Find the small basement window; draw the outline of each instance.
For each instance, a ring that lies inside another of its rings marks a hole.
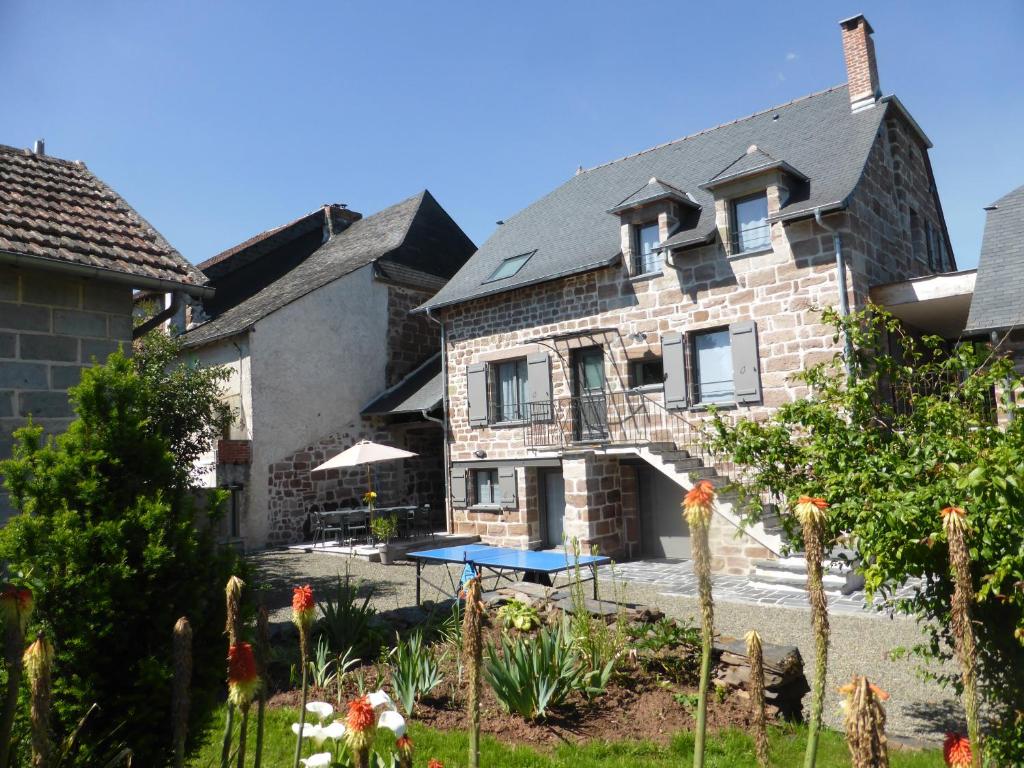
[[[661,386],[664,382],[664,370],[662,358],[647,358],[630,362],[630,370],[632,387],[637,388],[651,386]]]
[[[536,251],[526,253],[504,259],[485,282],[490,282],[511,277],[518,273],[530,258]]]
[[[497,469],[481,469],[472,471],[474,496],[473,503],[477,505],[484,505],[489,506],[500,505],[501,499],[501,492],[499,484]]]

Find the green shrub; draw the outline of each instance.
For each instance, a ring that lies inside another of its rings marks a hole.
[[[536,608],[519,600],[513,599],[498,609],[498,616],[506,627],[512,627],[521,631],[529,631],[540,626],[540,618]]]
[[[411,718],[416,704],[421,697],[428,694],[443,681],[437,654],[432,648],[424,644],[422,631],[416,630],[404,641],[399,641],[390,656],[389,666],[392,689],[396,699],[400,702],[407,717]]]
[[[375,591],[371,584],[361,599],[359,595],[361,583],[353,580],[347,570],[344,576],[338,575],[334,600],[329,598],[318,604],[321,616],[316,625],[316,633],[326,638],[330,648],[335,654],[342,654],[350,649],[361,658],[373,658],[381,646],[382,634],[370,623],[377,611],[369,604]]]
[[[508,712],[518,714],[528,720],[544,718],[550,708],[563,704],[571,693],[581,687],[579,659],[571,644],[564,623],[555,628],[544,628],[536,635],[503,636],[500,641],[500,653],[493,643],[488,643],[484,661],[484,677]]]
[[[105,365],[84,370],[80,384],[69,391],[78,418],[62,436],[43,442],[40,428],[30,425],[17,432],[13,458],[0,466],[18,514],[0,531],[0,557],[10,570],[30,573],[37,587],[35,619],[50,630],[56,650],[53,687],[57,733],[67,736],[95,702],[99,707],[82,737],[81,763],[97,759],[90,735],[115,732],[134,751],[136,765],[163,765],[169,757],[171,738],[172,629],[179,616],[188,616],[194,632],[191,735],[201,735],[222,691],[225,658],[223,584],[239,564],[232,552],[216,549],[208,525],[200,525],[180,465],[167,440],[150,418],[165,395],[159,383],[141,376],[129,358],[115,352]],[[218,397],[215,387],[205,397]]]

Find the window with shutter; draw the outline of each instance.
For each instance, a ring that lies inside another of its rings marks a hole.
[[[545,353],[538,353],[529,356],[527,360],[528,368],[528,397],[527,414],[532,421],[550,421],[552,417],[552,397],[550,356]]]
[[[726,403],[734,401],[734,356],[731,351],[731,337],[729,328],[697,332],[692,335],[694,371],[696,381],[695,392],[700,404]]]
[[[687,375],[685,361],[685,349],[683,336],[678,333],[667,333],[662,335],[662,358],[664,382],[664,396],[666,409],[678,409],[687,407],[688,403]]]
[[[732,362],[735,397],[736,403],[755,403],[761,401],[760,363],[757,342],[756,323],[752,320],[732,324],[729,328],[730,345],[732,352]]]
[[[488,422],[487,385],[487,367],[485,363],[467,365],[467,394],[468,416],[470,427],[486,426]]]
[[[451,491],[451,500],[453,507],[462,508],[467,506],[467,493],[466,470],[461,468],[452,468],[450,475],[451,481],[450,485]]]
[[[498,470],[498,480],[500,496],[498,502],[504,508],[509,508],[513,509],[517,507],[516,488],[516,471],[514,467],[500,467]]]

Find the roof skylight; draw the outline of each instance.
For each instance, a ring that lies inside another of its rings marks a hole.
[[[537,251],[532,251],[526,253],[510,257],[504,259],[485,282],[490,282],[511,277],[518,273],[530,258]]]

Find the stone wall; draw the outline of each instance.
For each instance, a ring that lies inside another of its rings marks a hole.
[[[386,387],[392,387],[440,349],[440,326],[428,318],[425,313],[411,314],[412,310],[424,303],[433,295],[432,291],[417,290],[402,286],[388,285],[388,319],[387,344]]]
[[[953,266],[926,150],[896,108],[880,104],[874,108],[891,110],[871,150],[862,178],[845,211],[826,215],[824,228],[811,219],[771,225],[771,250],[731,256],[720,242],[675,253],[660,275],[633,277],[623,264],[464,303],[438,312],[446,323],[451,460],[479,463],[543,456],[561,457],[566,484],[565,533],[631,555],[639,552],[639,525],[624,506],[624,499],[635,505],[635,478],[621,468],[614,474],[595,458],[582,459],[556,447],[538,449],[527,443],[524,426],[496,424],[470,427],[467,398],[467,367],[544,352],[550,356],[553,399],[571,397],[570,356],[573,348],[600,345],[605,353],[605,377],[610,393],[629,389],[629,361],[661,353],[661,338],[667,332],[689,332],[722,327],[741,320],[756,321],[762,392],[761,402],[739,405],[729,413],[740,418],[764,418],[777,407],[807,394],[791,377],[795,372],[831,359],[840,351],[831,327],[821,322],[820,308],[838,305],[839,295],[832,229],[839,229],[848,265],[847,290],[854,308],[865,305],[870,285],[916,277]],[[459,532],[477,533],[490,542],[516,541],[529,546],[531,538],[499,527],[531,523],[537,514],[521,494],[518,512],[486,517],[472,511],[454,510]],[[719,570],[745,573],[750,559],[771,555],[767,548],[743,534],[730,520],[719,518],[713,527]],[[927,224],[934,233],[932,266],[913,235]],[[700,407],[683,412],[690,434],[707,415]],[[769,213],[779,205],[779,188],[770,188]],[[481,450],[487,458],[474,459]]]
[[[82,369],[97,361],[101,362],[121,344],[130,355],[132,330],[132,290],[129,286],[65,277],[58,272],[0,266],[0,460],[11,456],[13,431],[25,424],[29,416],[49,434],[58,434],[66,429],[73,416],[66,390],[79,382]],[[0,488],[0,523],[11,513],[6,493]]]
[[[439,426],[387,426],[380,421],[363,419],[279,459],[268,468],[267,489],[269,526],[266,542],[268,546],[284,546],[302,541],[309,508],[313,505],[360,505],[367,488],[367,470],[365,466],[310,473],[313,468],[364,439],[405,449],[417,453],[417,457],[399,461],[378,463],[371,466],[372,487],[378,494],[377,505],[430,504],[435,510],[444,506],[444,482],[441,432]]]

